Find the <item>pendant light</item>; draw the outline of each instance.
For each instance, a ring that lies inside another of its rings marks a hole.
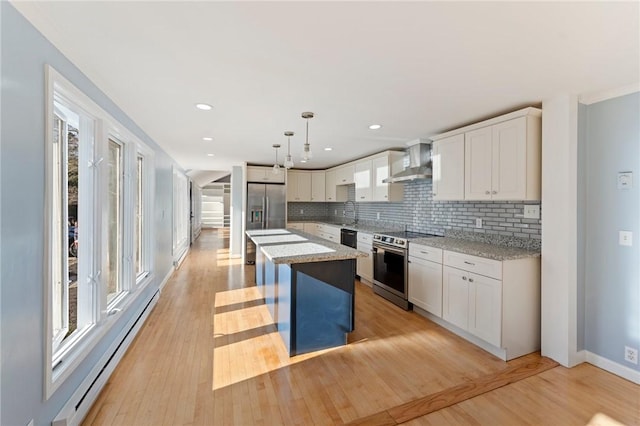
[[[302,157],[302,161],[305,162],[309,161],[312,157],[312,153],[310,149],[310,146],[308,138],[308,129],[309,119],[313,118],[315,113],[311,112],[304,112],[301,114],[302,118],[303,118],[307,120],[306,125],[306,136],[303,153]]]
[[[287,136],[288,140],[288,149],[286,158],[283,164],[283,165],[286,169],[290,169],[294,166],[294,162],[293,162],[290,150],[290,137],[294,135],[294,132],[290,131],[285,131],[284,135]]]
[[[272,170],[273,174],[278,175],[280,172],[280,166],[278,163],[278,149],[279,149],[281,145],[279,144],[273,144],[272,146],[275,150],[275,162]]]

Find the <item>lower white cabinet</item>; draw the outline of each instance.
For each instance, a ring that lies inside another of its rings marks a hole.
[[[502,302],[502,282],[498,280],[448,266],[443,267],[443,319],[444,319],[495,346],[501,346],[501,330],[502,320],[501,316]]]
[[[408,301],[434,315],[442,317],[442,280],[443,276],[442,257],[442,250],[440,249],[409,243],[409,250],[408,281]]]
[[[371,253],[372,251],[372,234],[369,234],[358,232],[357,237],[357,250],[367,253],[368,257],[363,257],[357,258],[357,267],[356,274],[361,277],[361,281],[365,280],[365,284],[371,284],[373,281],[373,257]]]
[[[502,359],[508,360],[540,350],[540,257],[528,257],[501,261],[444,250],[429,247],[420,254],[420,247],[409,244],[409,301],[434,315],[433,320]],[[441,320],[438,312],[437,299],[438,291],[441,291]],[[441,287],[437,285],[440,277]]]
[[[287,223],[286,227],[289,229],[294,229],[303,231],[306,224],[301,222],[287,222]]]
[[[303,227],[303,231],[313,235],[317,235],[317,230],[318,224],[313,222],[306,222]]]
[[[316,235],[320,237],[338,244],[340,243],[340,239],[341,233],[340,229],[341,228],[326,224],[322,224],[318,223],[317,226],[317,231]]]

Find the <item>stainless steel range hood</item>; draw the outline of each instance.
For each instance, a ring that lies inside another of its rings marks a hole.
[[[431,143],[419,142],[408,147],[405,153],[405,164],[408,164],[403,171],[395,174],[386,179],[383,180],[384,183],[401,183],[411,181],[418,179],[432,179]]]

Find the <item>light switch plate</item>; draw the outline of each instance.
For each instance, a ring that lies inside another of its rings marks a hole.
[[[632,172],[620,172],[618,173],[617,182],[617,188],[623,190],[627,190],[631,189],[633,184],[632,181]]]
[[[525,205],[524,208],[524,215],[523,213],[524,218],[531,219],[539,219],[540,217],[540,206],[538,205]]]
[[[619,245],[624,246],[632,246],[632,232],[630,231],[619,231]]]
[[[482,228],[482,218],[476,218],[475,221],[476,221],[475,226],[477,228]]]

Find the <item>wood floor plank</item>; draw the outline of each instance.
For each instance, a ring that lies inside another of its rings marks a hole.
[[[408,418],[407,424],[467,424],[471,425],[556,424],[586,424],[597,411],[629,425],[637,424],[640,417],[640,387],[587,364],[569,370],[544,364],[548,361],[536,354],[506,363],[413,312],[403,311],[373,293],[371,288],[356,281],[356,300],[355,331],[348,336],[349,345],[294,357],[289,356],[253,281],[253,267],[240,264],[237,259],[229,259],[227,234],[219,230],[205,230],[192,247],[188,256],[163,289],[160,299],[84,420],[86,425],[280,425],[395,424]],[[541,363],[551,369],[526,377],[526,363]],[[440,394],[433,401],[424,398]],[[429,415],[419,414],[434,409]]]

